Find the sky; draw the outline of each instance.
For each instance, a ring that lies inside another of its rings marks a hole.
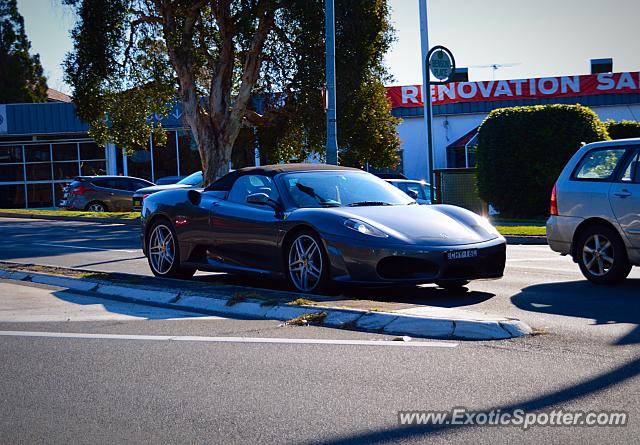
[[[640,0],[427,0],[430,46],[444,45],[453,52],[458,67],[469,67],[469,80],[510,79],[564,75],[589,74],[591,58],[613,58],[615,71],[640,71],[640,37],[638,33],[638,20],[640,16]],[[74,23],[74,16],[68,8],[61,6],[61,0],[18,0],[18,7],[25,20],[26,33],[32,44],[32,53],[39,53],[50,87],[68,93],[71,89],[64,83],[61,65],[65,55],[72,47],[69,32]],[[418,0],[389,0],[392,11],[391,21],[396,31],[396,41],[384,60],[394,80],[389,85],[422,84]],[[499,65],[496,71],[480,66]]]

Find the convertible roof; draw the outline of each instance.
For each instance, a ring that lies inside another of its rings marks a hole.
[[[278,164],[255,167],[248,167],[236,170],[227,174],[208,186],[205,190],[210,191],[229,191],[238,177],[248,175],[259,175],[272,177],[281,173],[309,171],[362,171],[355,168],[332,165],[324,164],[302,163],[292,163],[290,164]]]

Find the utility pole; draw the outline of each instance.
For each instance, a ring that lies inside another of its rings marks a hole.
[[[424,119],[427,138],[428,174],[428,181],[431,185],[431,201],[434,202],[434,189],[435,185],[433,175],[433,152],[432,129],[432,115],[431,92],[429,66],[427,58],[429,53],[428,25],[427,10],[427,0],[418,0],[419,4],[420,29],[421,47],[421,63],[423,74],[423,88],[422,95],[424,111]]]
[[[327,164],[338,165],[338,159],[337,129],[336,114],[336,90],[335,61],[335,27],[334,0],[325,0],[325,22],[326,44],[326,83],[327,105],[327,120],[326,125],[327,129],[326,152],[326,160]]]

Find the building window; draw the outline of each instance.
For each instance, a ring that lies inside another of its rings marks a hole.
[[[202,165],[198,148],[191,135],[191,131],[189,129],[177,131],[180,166],[180,175],[187,175],[202,170]]]
[[[155,140],[153,141],[154,179],[156,181],[160,178],[170,176],[174,176],[178,175],[177,167],[176,144],[176,131],[168,131],[166,133],[167,139],[165,144],[163,145],[156,144]]]
[[[74,141],[47,143],[27,143],[23,145],[15,144],[0,146],[0,206],[11,208],[27,207],[31,208],[55,206],[62,197],[62,187],[67,184],[78,175],[106,175],[106,158],[104,149],[89,141]]]
[[[0,185],[0,208],[21,208],[25,207],[25,188],[24,184],[17,184],[15,185]]]

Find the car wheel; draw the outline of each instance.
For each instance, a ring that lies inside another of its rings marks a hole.
[[[577,257],[579,266],[583,275],[590,281],[597,284],[610,284],[618,282],[625,279],[630,272],[631,266],[628,260],[625,247],[617,232],[610,228],[605,226],[592,226],[583,232],[578,239],[577,250]]]
[[[150,267],[154,275],[160,277],[188,279],[193,276],[196,270],[192,268],[185,268],[180,266],[179,246],[175,232],[166,221],[157,221],[151,226],[147,243],[147,256]]]
[[[328,280],[329,263],[323,247],[322,243],[317,235],[310,231],[304,231],[297,234],[288,247],[287,264],[287,269],[289,282],[297,291],[306,292],[317,292],[325,288]]]
[[[103,202],[97,201],[93,201],[89,203],[85,206],[85,211],[96,212],[107,212],[107,206]]]
[[[458,289],[467,285],[470,282],[467,280],[454,280],[450,281],[436,281],[435,284],[444,289]]]

